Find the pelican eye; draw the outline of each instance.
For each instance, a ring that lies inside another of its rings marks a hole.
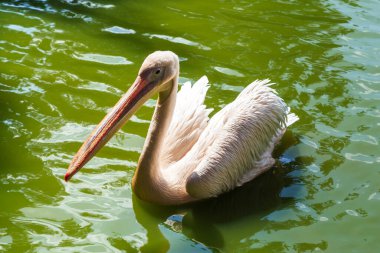
[[[161,73],[161,69],[159,68],[157,69],[156,69],[154,73],[157,75],[159,75]]]

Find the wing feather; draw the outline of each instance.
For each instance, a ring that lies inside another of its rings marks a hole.
[[[231,189],[258,175],[273,165],[273,159],[271,155],[274,145],[282,135],[286,128],[289,109],[283,101],[271,87],[272,84],[268,79],[260,81],[256,80],[244,89],[240,94],[235,101],[228,105],[216,114],[210,121],[197,142],[185,158],[199,161],[195,169],[188,178],[186,184],[186,189],[189,194],[196,198],[206,198],[218,195]],[[292,123],[298,119],[294,114],[291,118]]]
[[[172,120],[169,127],[167,135],[165,138],[164,146],[165,148],[161,156],[163,163],[168,164],[180,160],[192,147],[207,126],[209,118],[208,116],[213,109],[207,109],[203,103],[209,86],[207,77],[203,76],[196,82],[192,86],[190,82],[186,82],[178,93]]]

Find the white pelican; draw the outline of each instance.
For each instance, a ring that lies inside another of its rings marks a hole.
[[[192,86],[186,82],[177,95],[179,71],[179,59],[175,53],[168,51],[158,51],[149,55],[143,63],[135,81],[128,91],[98,125],[81,147],[73,159],[65,176],[66,182],[79,171],[112,136],[149,98],[158,93],[157,103],[142,152],[132,182],[132,189],[140,199],[162,205],[176,205],[213,197],[230,190],[251,180],[267,170],[275,163],[271,155],[275,145],[280,139],[289,125],[298,120],[297,116],[289,113],[289,108],[270,86],[270,80],[255,81],[246,87],[233,102],[229,104],[209,119],[211,109],[207,109],[203,103],[209,86],[207,78],[203,77]]]

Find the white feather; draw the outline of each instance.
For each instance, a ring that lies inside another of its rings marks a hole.
[[[183,157],[191,148],[199,138],[201,134],[207,126],[209,118],[208,116],[213,109],[206,109],[204,102],[207,91],[209,87],[207,77],[203,76],[191,86],[191,82],[186,82],[178,93],[177,92],[176,104],[173,115],[164,143],[165,149],[162,151],[161,158],[162,163],[167,165],[177,161]]]
[[[235,101],[225,107],[212,118],[206,128],[202,132],[197,141],[183,159],[185,163],[196,167],[187,179],[186,188],[187,192],[193,197],[201,199],[216,196],[248,181],[270,168],[274,162],[271,154],[276,143],[284,133],[289,109],[282,100],[270,86],[269,80],[254,81],[242,91]],[[297,117],[291,114],[289,123],[295,122]]]

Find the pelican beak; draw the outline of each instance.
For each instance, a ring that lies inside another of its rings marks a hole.
[[[147,82],[145,79],[138,76],[134,83],[113,108],[96,127],[81,147],[74,157],[65,175],[65,181],[67,181],[83,167],[108,141],[127,121],[146,101],[150,97],[153,95],[156,86],[156,82]]]

